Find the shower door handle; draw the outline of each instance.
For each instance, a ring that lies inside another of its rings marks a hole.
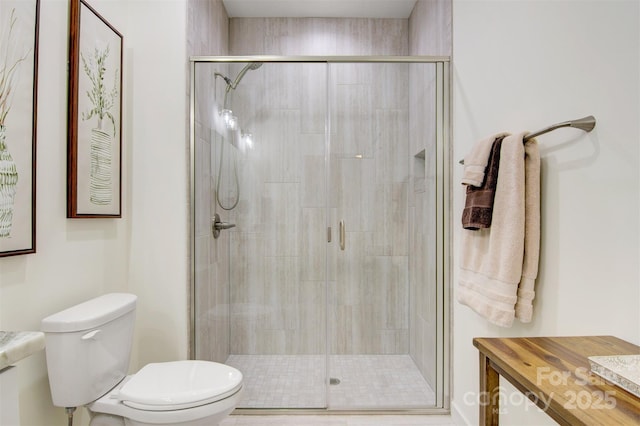
[[[340,221],[339,224],[339,230],[340,244],[340,248],[343,252],[345,249],[345,225],[344,221]]]

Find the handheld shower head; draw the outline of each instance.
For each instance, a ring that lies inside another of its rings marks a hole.
[[[228,85],[227,88],[227,92],[231,89],[235,90],[237,86],[245,75],[249,70],[256,70],[264,64],[260,62],[253,62],[248,64],[244,67],[242,69],[238,74],[232,84]]]
[[[227,97],[232,88],[234,91],[246,73],[250,70],[256,70],[264,64],[260,62],[252,62],[244,66],[238,74],[232,83],[228,78],[225,78],[227,85],[225,93],[224,102],[223,104],[225,109],[227,108]]]

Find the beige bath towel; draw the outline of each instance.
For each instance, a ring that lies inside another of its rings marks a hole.
[[[464,157],[464,167],[463,176],[461,182],[465,185],[471,185],[476,187],[480,187],[484,181],[485,171],[494,141],[499,138],[505,137],[509,134],[502,132],[483,139],[477,142],[469,153]]]
[[[540,195],[539,182],[540,164],[537,142],[533,139],[523,145],[524,133],[505,137],[502,144],[498,179],[495,196],[492,224],[491,228],[472,231],[463,229],[460,257],[460,279],[457,298],[459,302],[465,304],[494,324],[510,328],[516,315],[523,323],[531,320],[534,285],[538,268],[540,228]]]
[[[540,246],[540,157],[537,142],[533,139],[526,142],[525,146],[525,236],[522,275],[518,287],[518,299],[515,306],[515,317],[525,324],[531,321],[533,308],[532,303],[535,296],[534,288],[536,279],[538,274]]]

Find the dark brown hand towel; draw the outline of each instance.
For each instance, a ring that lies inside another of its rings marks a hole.
[[[495,139],[492,146],[483,183],[480,187],[475,187],[467,184],[465,207],[462,214],[462,224],[464,229],[475,230],[483,228],[489,228],[491,225],[494,200],[497,181],[500,158],[500,151],[504,135]]]

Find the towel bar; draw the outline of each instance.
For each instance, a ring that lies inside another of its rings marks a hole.
[[[548,127],[532,133],[524,137],[525,142],[533,138],[560,128],[567,127],[571,127],[580,129],[586,132],[592,131],[596,124],[596,120],[594,116],[590,115],[579,119],[571,120],[555,124]],[[464,165],[464,160],[460,160],[459,163]]]

